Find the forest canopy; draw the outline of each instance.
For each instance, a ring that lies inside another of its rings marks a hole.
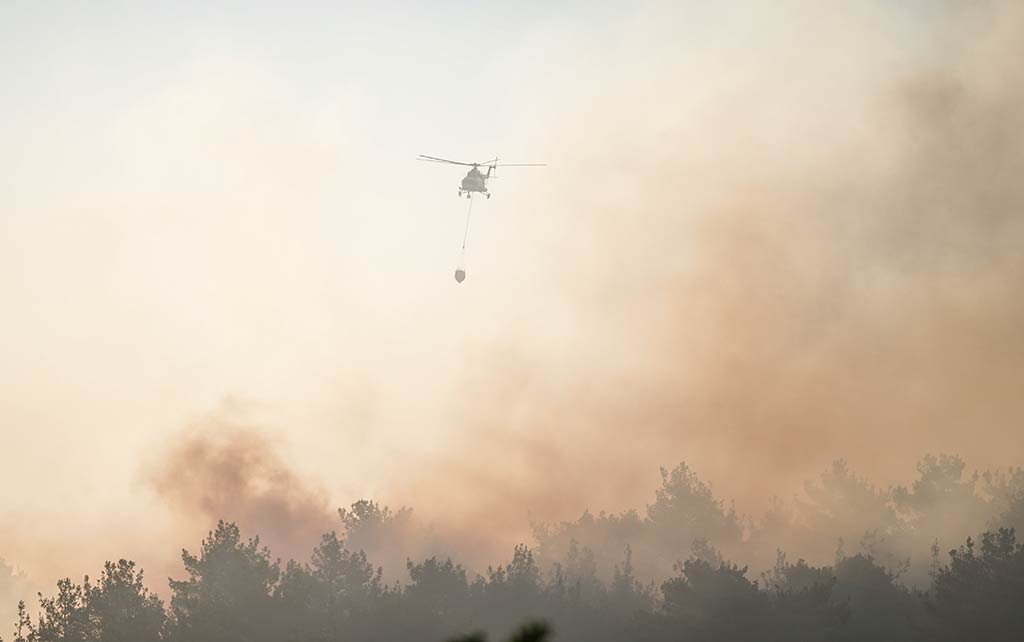
[[[917,465],[918,478],[908,487],[877,488],[840,460],[805,487],[805,497],[788,504],[777,498],[761,520],[749,519],[721,501],[685,462],[661,473],[662,483],[645,509],[612,514],[586,512],[575,521],[534,525],[534,542],[517,545],[506,559],[477,573],[466,568],[456,555],[405,558],[404,574],[377,564],[375,557],[392,558],[432,533],[415,522],[411,508],[394,510],[365,499],[339,511],[338,527],[311,544],[308,559],[282,561],[253,534],[243,534],[237,523],[220,521],[195,549],[182,550],[183,575],[169,580],[166,600],[146,584],[143,570],[126,558],[105,564],[97,579],[60,580],[53,595],[39,595],[37,604],[20,603],[11,639],[15,642],[99,641],[144,642],[391,640],[483,640],[509,637],[537,642],[552,632],[561,640],[1014,640],[1024,638],[1024,546],[1017,538],[1024,512],[1024,475],[1020,469],[965,475],[966,463],[954,456],[926,456]]]

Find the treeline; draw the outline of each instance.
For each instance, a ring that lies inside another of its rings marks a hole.
[[[663,582],[681,555],[695,542],[710,542],[728,558],[761,572],[772,567],[780,547],[821,566],[847,554],[863,553],[896,574],[905,585],[927,588],[934,572],[936,548],[941,553],[984,531],[1011,526],[1024,533],[1024,470],[1016,468],[967,474],[966,464],[959,456],[928,456],[916,463],[916,479],[907,486],[880,487],[856,472],[843,460],[836,461],[817,478],[804,483],[801,494],[787,501],[774,496],[765,514],[755,517],[742,515],[713,494],[713,488],[684,463],[671,470],[662,470],[662,484],[644,511],[630,510],[615,514],[585,512],[579,519],[555,525],[539,524],[534,529],[538,557],[544,567],[561,562],[576,548],[599,577],[608,580],[626,545],[631,547],[638,576]]]
[[[633,577],[628,551],[612,582],[585,588],[557,571],[545,577],[528,547],[517,545],[509,562],[471,580],[459,564],[434,558],[408,564],[410,579],[405,585],[385,586],[364,553],[348,551],[334,533],[324,535],[309,564],[290,562],[282,568],[256,539],[243,540],[236,525],[222,522],[203,542],[199,554],[183,553],[187,578],[171,581],[172,598],[167,606],[144,586],[142,572],[129,560],[106,564],[97,582],[61,580],[54,596],[40,598],[38,614],[33,617],[21,603],[14,642],[100,641],[109,642],[241,642],[363,640],[440,640],[481,630],[504,633],[525,619],[540,618],[552,623],[561,640],[1024,640],[1024,549],[1010,529],[989,532],[949,553],[949,562],[937,568],[929,591],[912,591],[895,582],[895,575],[864,554],[842,558],[833,566],[817,567],[781,558],[760,582],[734,564],[690,556],[656,592]]]
[[[904,582],[909,562],[891,556],[880,543],[902,535],[921,542],[926,538],[918,529],[928,515],[902,513],[895,504],[910,495],[941,506],[943,499],[930,494],[943,489],[951,506],[959,506],[983,476],[964,479],[956,458],[926,458],[919,468],[925,481],[906,489],[868,490],[873,498],[883,497],[900,521],[889,531],[868,530],[857,552],[846,553],[844,543],[831,541],[831,561],[813,563],[776,550],[772,565],[761,574],[735,562],[709,535],[738,529],[739,543],[753,544],[769,530],[767,522],[753,527],[713,498],[709,489],[685,465],[664,473],[662,486],[645,514],[588,517],[554,527],[540,527],[536,546],[516,545],[508,560],[477,575],[446,556],[406,561],[407,579],[388,583],[367,550],[368,536],[408,522],[408,512],[393,513],[364,500],[341,512],[343,533],[327,532],[313,548],[308,562],[281,562],[255,537],[245,539],[236,524],[221,521],[196,552],[183,552],[184,577],[170,581],[170,600],[165,603],[145,586],[142,571],[127,559],[105,565],[98,579],[60,580],[52,596],[39,596],[38,605],[20,604],[13,642],[220,642],[437,641],[481,633],[504,639],[526,620],[549,622],[559,640],[587,642],[696,640],[1024,640],[1024,548],[1011,527],[993,527],[944,551],[932,537],[925,583]],[[674,563],[665,578],[656,581],[638,572],[631,539],[665,557],[675,543]],[[875,499],[862,506],[864,483],[839,462],[823,476],[847,491],[851,511],[876,509]],[[991,479],[1010,494],[997,498],[976,492],[977,500],[1004,517],[1020,510],[1014,471]],[[609,546],[625,542],[606,576],[594,544]],[[563,553],[556,555],[556,545],[567,537]],[[543,627],[526,630],[543,638]]]

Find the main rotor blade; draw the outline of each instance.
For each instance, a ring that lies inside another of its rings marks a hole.
[[[527,167],[546,166],[546,163],[541,163],[519,164],[513,164],[502,163],[494,166],[501,167]]]
[[[416,160],[435,162],[445,163],[466,166],[474,166],[477,164],[471,163],[467,163],[461,162],[435,157],[423,155],[419,155]]]

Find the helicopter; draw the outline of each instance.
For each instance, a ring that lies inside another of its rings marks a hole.
[[[423,155],[419,155],[416,160],[457,165],[471,167],[466,176],[462,180],[458,192],[460,199],[464,194],[468,199],[475,193],[483,194],[488,200],[491,196],[485,185],[490,178],[496,178],[496,167],[519,167],[546,166],[542,163],[533,163],[519,164],[499,163],[497,157],[487,161],[469,163]],[[487,167],[486,174],[480,171],[480,167]]]

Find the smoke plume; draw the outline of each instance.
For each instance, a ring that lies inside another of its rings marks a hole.
[[[553,125],[551,188],[528,203],[518,222],[530,229],[503,242],[539,245],[543,285],[531,282],[538,315],[513,313],[492,336],[469,347],[458,399],[451,403],[452,447],[394,491],[414,505],[427,505],[431,494],[458,494],[465,520],[502,535],[514,532],[528,510],[541,519],[556,519],[581,508],[618,510],[646,502],[658,467],[684,460],[756,520],[773,493],[788,498],[840,456],[880,484],[908,483],[908,464],[930,451],[959,453],[975,466],[1001,466],[1021,461],[1023,443],[1014,439],[1024,408],[1017,384],[1024,376],[1023,324],[1024,234],[1024,86],[1018,61],[1024,56],[1021,9],[1012,3],[985,3],[936,28],[925,55],[898,47],[886,11],[848,8],[831,17],[802,5],[805,15],[765,9],[741,42],[712,42],[696,62],[683,43],[645,44],[641,28],[616,51],[645,50],[656,65],[616,67],[610,52],[573,83],[553,111],[573,115]],[[491,286],[522,293],[511,280]]]
[[[236,403],[234,409],[227,407],[211,413],[174,437],[156,469],[149,472],[149,483],[158,496],[184,521],[196,528],[208,528],[219,520],[234,521],[246,532],[259,536],[278,555],[306,559],[321,534],[337,528],[323,490],[294,471],[280,455],[280,444],[274,444],[264,428],[248,423],[242,410]]]

